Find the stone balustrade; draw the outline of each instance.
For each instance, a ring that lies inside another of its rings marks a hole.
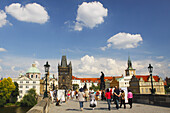
[[[170,95],[161,95],[153,94],[155,95],[147,94],[134,94],[133,97],[134,95],[133,100],[133,102],[138,103],[148,104],[162,106],[166,107],[170,107]]]
[[[43,99],[39,102],[26,113],[48,113],[51,100],[49,98],[45,98]]]

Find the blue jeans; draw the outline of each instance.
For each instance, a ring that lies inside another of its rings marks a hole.
[[[107,99],[108,105],[108,109],[110,110],[111,99]]]
[[[119,98],[115,98],[115,100],[116,108],[119,109]]]
[[[83,101],[79,101],[80,105],[80,108],[83,108]]]

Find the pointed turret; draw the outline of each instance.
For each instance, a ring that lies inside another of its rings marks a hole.
[[[61,67],[67,67],[67,60],[66,56],[62,56]]]
[[[128,60],[128,69],[134,69],[132,67],[132,63],[129,55]]]
[[[69,67],[72,67],[72,64],[70,60]]]

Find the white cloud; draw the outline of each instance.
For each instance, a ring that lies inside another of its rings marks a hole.
[[[0,48],[0,52],[6,52],[7,50],[3,48]]]
[[[18,20],[28,22],[38,23],[42,24],[48,21],[49,17],[48,13],[47,12],[44,7],[36,3],[31,3],[24,6],[23,6],[19,3],[13,3],[10,5],[5,7],[6,12],[11,15]]]
[[[81,58],[75,59],[69,59],[67,56],[67,60],[68,62],[70,61],[72,62],[73,70],[73,75],[79,77],[98,77],[100,76],[100,72],[102,71],[106,74],[104,75],[120,75],[125,74],[125,69],[127,69],[127,60],[122,60],[110,58],[101,57],[103,58],[97,58],[93,56],[86,55]],[[13,77],[17,77],[22,70],[23,74],[27,72],[27,71],[31,66],[34,61],[36,61],[39,65],[36,67],[40,70],[41,74],[41,77],[44,77],[44,64],[48,61],[50,65],[50,73],[53,74],[58,75],[58,71],[56,66],[61,62],[61,58],[57,59],[39,59],[22,57],[10,56],[11,57],[6,57],[2,58],[3,61],[0,66],[0,67],[4,69],[1,71],[1,75],[4,75],[4,77],[8,77],[9,76]],[[151,63],[153,67],[153,73],[154,75],[158,75],[165,79],[166,75],[170,77],[169,66],[170,68],[170,62],[166,60],[160,62],[153,60],[139,60],[133,61],[133,57],[132,59],[132,65],[135,70],[136,68],[136,74],[141,75],[147,75],[149,74],[148,69],[149,64]]]
[[[87,27],[91,28],[91,29],[95,27],[99,24],[103,23],[104,21],[104,16],[105,18],[108,14],[108,9],[103,7],[103,4],[99,3],[101,2],[96,2],[97,1],[93,2],[88,2],[90,3],[84,2],[80,5],[79,6],[78,10],[77,11],[76,23],[75,24],[74,30],[81,31],[82,31],[83,27]]]
[[[7,24],[9,22],[6,20],[7,16],[6,13],[2,10],[0,10],[0,27],[1,27]]]
[[[2,67],[0,65],[0,71],[2,71]]]
[[[124,33],[119,33],[115,35],[108,39],[107,42],[108,43],[107,46],[101,47],[101,51],[102,49],[103,51],[107,49],[108,48],[112,47],[114,49],[123,49],[134,48],[138,47],[143,40],[140,34],[136,34]]]
[[[164,56],[158,56],[155,58],[160,59],[164,59]]]

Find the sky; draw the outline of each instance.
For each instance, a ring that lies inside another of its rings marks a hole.
[[[68,62],[72,61],[73,69],[73,75],[79,77],[99,77],[102,70],[107,76],[114,75],[124,75],[127,65],[128,55],[131,58],[133,67],[138,75],[148,75],[148,70],[147,68],[151,63],[153,67],[153,74],[158,75],[163,78],[170,77],[170,54],[168,50],[170,47],[170,40],[169,36],[170,26],[170,1],[168,0],[110,0],[95,0],[97,1],[89,0],[0,0],[0,77],[17,77],[21,73],[26,73],[34,61],[44,77],[44,65],[46,61],[49,61],[50,66],[50,72],[56,76],[58,75],[58,63],[60,63],[62,55],[66,55]]]

